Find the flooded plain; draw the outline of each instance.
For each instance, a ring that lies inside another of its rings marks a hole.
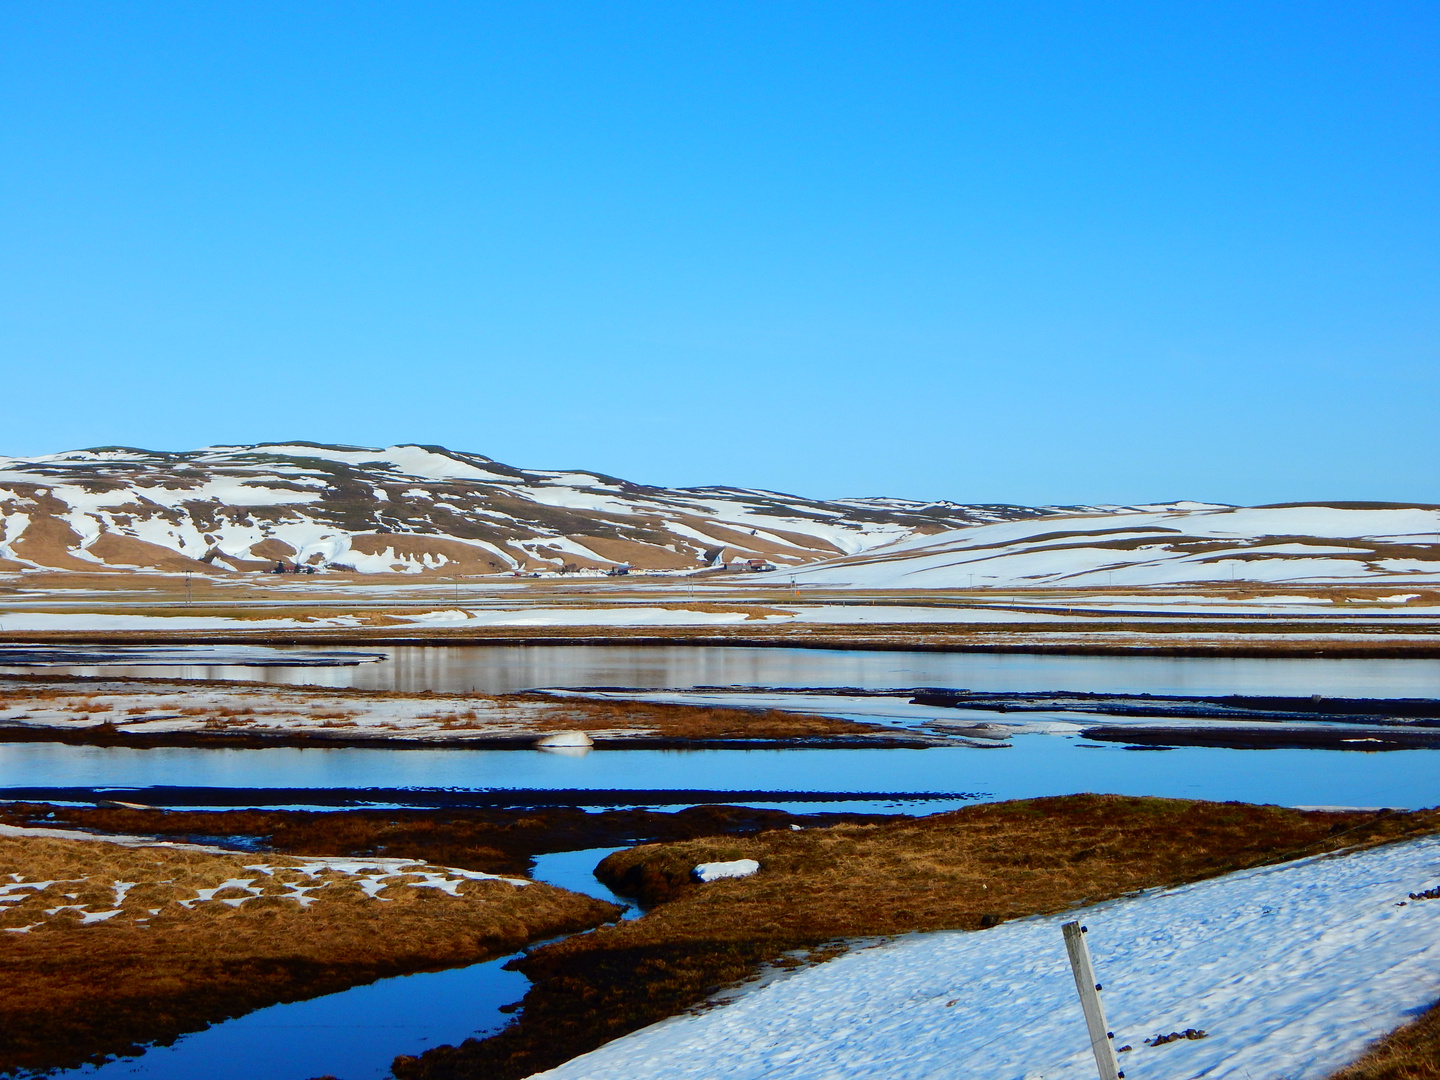
[[[1440,755],[1423,749],[1366,753],[1319,749],[1143,748],[1086,739],[1073,719],[1057,713],[1054,722],[999,742],[914,749],[603,750],[570,756],[523,750],[121,748],[31,743],[0,743],[0,798],[25,797],[23,789],[105,790],[152,805],[167,805],[167,792],[211,790],[218,805],[319,805],[326,792],[353,791],[362,805],[425,805],[424,793],[484,793],[516,806],[555,792],[577,793],[574,804],[595,807],[638,804],[678,809],[697,793],[786,793],[783,803],[747,797],[748,805],[777,805],[795,812],[837,810],[929,813],[974,802],[1090,791],[1290,805],[1415,808],[1440,804]],[[1243,694],[1369,698],[1440,698],[1440,661],[1056,656],[763,648],[576,646],[439,646],[332,650],[234,649],[52,653],[37,666],[0,654],[0,670],[63,674],[235,680],[385,690],[494,694],[536,689],[632,691],[693,700],[734,694],[770,705],[844,713],[845,690],[897,691],[897,696],[857,707],[857,719],[906,710],[905,692],[917,688],[1190,695]],[[465,968],[389,979],[331,996],[257,1011],[136,1057],[78,1071],[87,1077],[252,1077],[256,1060],[283,1061],[288,1079],[330,1074],[350,1080],[385,1077],[394,1056],[496,1029],[506,1018],[498,1009],[521,998],[528,983],[502,959]],[[611,848],[540,856],[535,877],[610,899],[590,871]]]
[[[872,689],[942,687],[990,691],[1061,691],[1170,694],[1257,694],[1365,697],[1440,697],[1440,660],[1121,656],[693,646],[536,645],[532,646],[437,645],[339,648],[214,646],[130,647],[51,646],[43,651],[43,666],[33,666],[41,651],[27,650],[31,663],[20,663],[15,647],[0,647],[0,673],[44,671],[60,674],[238,680],[382,690],[499,694],[539,688],[611,687],[655,690],[704,687],[853,688]]]

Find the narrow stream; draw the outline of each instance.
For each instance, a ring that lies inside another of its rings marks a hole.
[[[314,999],[266,1008],[183,1037],[170,1047],[154,1047],[141,1056],[53,1074],[64,1077],[137,1077],[155,1080],[301,1080],[329,1076],[342,1080],[384,1080],[395,1057],[403,1054],[418,1055],[428,1049],[494,1033],[509,1021],[499,1008],[520,1000],[530,985],[524,974],[504,969],[513,955],[460,968],[391,978]],[[592,869],[616,848],[598,848],[537,856],[534,879],[624,905],[629,902],[611,893],[593,876]],[[638,917],[638,911],[630,907],[625,917]]]

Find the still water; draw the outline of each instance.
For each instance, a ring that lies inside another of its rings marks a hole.
[[[1298,805],[1422,807],[1440,803],[1440,754],[1426,749],[1367,753],[1322,750],[1237,750],[1197,747],[1142,752],[1065,735],[1018,735],[1009,748],[974,748],[811,750],[598,751],[582,757],[563,757],[532,751],[313,749],[214,750],[176,749],[140,750],[32,744],[0,744],[0,788],[63,787],[391,788],[380,801],[404,802],[404,788],[505,789],[697,789],[711,791],[954,792],[985,800],[1031,797],[1084,791]],[[890,809],[892,805],[791,803],[789,810]],[[906,809],[932,813],[960,803],[923,803]],[[163,792],[136,796],[145,802],[164,803]]]
[[[1440,756],[1431,751],[1236,750],[1191,747],[1145,752],[1086,740],[1072,734],[1020,734],[1007,747],[904,750],[598,751],[578,758],[529,751],[325,749],[208,750],[171,748],[142,750],[0,743],[0,788],[100,786],[138,788],[177,786],[240,788],[672,789],[855,792],[955,792],[989,800],[1088,791],[1309,805],[1426,806],[1440,802]],[[803,688],[940,686],[992,691],[1057,690],[1175,694],[1251,693],[1367,697],[1440,697],[1440,660],[1369,660],[1118,657],[707,647],[589,646],[427,646],[363,650],[380,660],[347,666],[306,666],[308,650],[254,650],[235,664],[180,665],[175,651],[133,657],[158,661],[75,671],[236,679],[388,689],[494,693],[544,687],[686,688],[699,686]]]
[[[267,649],[231,656],[237,663],[183,663],[175,648],[159,653],[137,647],[133,664],[46,666],[46,672],[240,680],[408,691],[505,693],[534,688],[615,687],[657,689],[704,686],[909,688],[946,687],[990,691],[1074,691],[1179,694],[1258,694],[1375,697],[1440,697],[1440,659],[1383,660],[1132,657],[671,646],[407,646],[350,650],[357,659],[379,657],[379,661],[332,667],[337,650]],[[297,657],[294,667],[280,663],[287,654]],[[26,670],[6,665],[0,671]]]
[[[902,750],[601,751],[569,758],[532,751],[321,749],[212,750],[95,748],[37,744],[0,744],[0,787],[384,788],[399,803],[406,788],[507,789],[674,789],[856,792],[967,793],[966,801],[1090,791],[1302,805],[1421,807],[1440,803],[1440,755],[1426,749],[1369,753],[1316,750],[1238,750],[1191,747],[1150,752],[1094,742],[1069,734],[1017,734],[1009,747]],[[1440,697],[1440,661],[1090,657],[685,647],[445,647],[375,648],[379,661],[351,666],[308,666],[297,649],[294,663],[187,663],[188,656],[132,656],[126,664],[49,666],[51,672],[245,680],[413,691],[502,693],[534,688],[621,687],[639,689],[738,687],[878,689],[929,686],[995,691],[1060,690],[1131,693]],[[80,1072],[99,1077],[251,1079],[260,1060],[277,1080],[333,1074],[348,1080],[384,1077],[394,1056],[496,1029],[504,1021],[498,1006],[520,999],[528,984],[500,960],[456,970],[386,980],[328,997],[261,1010],[132,1059]],[[589,872],[609,849],[541,856],[535,877],[610,898]],[[791,810],[896,809],[896,803],[789,803]],[[898,808],[928,813],[960,803],[898,803]]]
[[[132,1076],[152,1080],[255,1080],[258,1075],[284,1080],[333,1075],[343,1080],[378,1080],[388,1075],[391,1062],[400,1054],[417,1055],[434,1046],[457,1043],[496,1031],[508,1021],[499,1007],[519,1001],[531,984],[523,974],[504,969],[511,956],[461,968],[387,979],[324,997],[266,1008],[184,1037],[169,1047],[153,1047],[141,1057],[123,1059],[62,1074],[106,1080]],[[623,905],[629,902],[612,894],[592,875],[593,868],[616,848],[599,848],[538,856],[533,878]],[[257,1071],[256,1058],[263,1054],[265,1069]],[[625,917],[639,914],[632,907]]]

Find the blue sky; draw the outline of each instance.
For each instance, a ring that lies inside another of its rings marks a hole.
[[[22,455],[112,443],[167,449],[268,440],[442,444],[533,467],[588,467],[648,483],[762,486],[806,493],[1049,503],[1201,499],[1249,503],[1329,498],[1440,502],[1440,198],[1440,5],[1392,3],[563,3],[31,3],[0,5],[0,452]]]

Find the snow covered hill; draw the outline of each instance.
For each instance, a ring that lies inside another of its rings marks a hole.
[[[806,567],[794,573],[799,582],[827,586],[881,589],[923,589],[1046,586],[1150,586],[1224,581],[1394,584],[1424,586],[1440,585],[1440,508],[1344,504],[1241,508],[1203,504],[1179,504],[1161,507],[1125,507],[979,525],[896,541],[878,548]]]
[[[375,573],[435,571],[452,574],[601,569],[623,564],[654,570],[698,569],[715,560],[762,559],[785,567],[857,552],[896,540],[971,524],[1037,516],[1051,511],[1009,506],[967,506],[886,499],[812,500],[764,491],[714,487],[674,490],[638,485],[596,473],[520,470],[478,455],[416,445],[375,449],[297,443],[208,448],[179,454],[110,447],[31,458],[0,458],[0,571],[38,567],[85,572],[139,568],[222,572],[269,569],[277,563]]]
[[[460,575],[604,570],[619,565],[680,572],[699,569],[718,561],[766,560],[809,584],[882,589],[1173,584],[1219,580],[1430,583],[1440,571],[1440,508],[1342,505],[1241,508],[1192,503],[1133,507],[1035,507],[914,502],[889,498],[818,500],[766,491],[720,487],[664,489],[588,472],[522,470],[479,455],[413,445],[375,449],[298,443],[208,448],[179,454],[110,447],[31,458],[0,458],[0,570],[254,572],[284,565],[361,572]]]

